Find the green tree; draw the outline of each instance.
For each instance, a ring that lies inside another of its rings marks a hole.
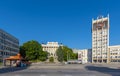
[[[62,48],[64,52],[64,61],[70,60],[72,57],[72,53],[73,53],[72,49],[68,48],[67,46],[63,46],[63,48]]]
[[[78,59],[78,53],[75,53],[75,59]]]
[[[22,47],[24,46],[20,46],[20,52],[19,50],[20,55],[24,58],[26,57],[26,52],[24,48]]]
[[[74,60],[78,59],[78,54],[76,53],[72,53],[71,59],[76,59]]]
[[[52,57],[50,57],[49,60],[49,62],[54,62],[54,58]]]
[[[25,58],[28,60],[38,60],[45,61],[47,59],[47,55],[48,53],[43,51],[42,48],[41,44],[39,42],[32,40],[30,41],[29,41],[23,44],[20,48],[20,54]]]
[[[48,52],[44,51],[41,51],[39,56],[39,60],[44,61],[46,60],[48,56]]]
[[[63,59],[64,54],[63,56],[64,52],[61,46],[57,49],[56,53],[58,57],[58,61],[61,62],[63,62],[64,58]]]
[[[59,62],[62,58],[64,60],[62,61],[67,61],[73,59],[71,60],[76,59],[77,59],[77,54],[75,53],[73,53],[72,49],[66,46],[61,46],[63,47],[59,47],[57,51],[58,60]]]

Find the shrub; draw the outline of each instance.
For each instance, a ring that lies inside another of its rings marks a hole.
[[[49,60],[49,62],[54,62],[54,58],[52,57],[50,57]]]

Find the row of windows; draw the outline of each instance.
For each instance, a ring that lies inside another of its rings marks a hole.
[[[101,38],[97,39],[93,39],[93,42],[95,42],[99,41],[103,42],[107,41],[107,38],[103,39],[99,39]]]
[[[92,43],[97,45],[98,44],[107,44],[107,41],[93,41]]]
[[[93,47],[93,49],[102,49],[103,47],[103,51],[105,47],[106,49],[106,46],[102,46],[100,47]]]
[[[5,56],[16,55],[14,54],[9,52],[5,52],[1,51],[0,54],[1,55],[3,56],[4,54]]]
[[[104,32],[97,32],[95,33],[94,31],[93,35],[100,34],[107,34],[107,31],[102,31]]]
[[[99,43],[97,44],[92,44],[95,48],[95,46],[98,47],[96,46],[100,47],[103,47],[107,45],[108,44]]]
[[[107,33],[107,30],[101,30],[101,31],[97,31],[93,33],[94,35],[98,33],[99,32],[99,34],[103,33],[103,34]]]
[[[58,48],[43,48],[43,50],[56,50]]]
[[[107,52],[97,51],[96,54],[107,54]],[[92,53],[95,54],[95,53],[96,52]]]
[[[93,37],[95,38],[91,38],[95,41],[99,40],[102,41],[108,40],[107,39],[107,37]]]
[[[59,48],[57,47],[42,47],[45,48]]]
[[[95,40],[91,41],[94,43],[98,42],[97,43],[107,44],[107,39],[105,40]]]
[[[97,35],[93,35],[93,39],[101,37],[106,38],[104,37],[108,37],[108,35],[106,34],[102,35],[98,34]]]
[[[107,44],[100,44],[102,45],[98,44],[97,45],[93,45],[93,48],[106,48],[107,46]]]
[[[93,41],[92,44],[97,44],[95,45],[100,44],[107,44],[107,41]]]
[[[49,53],[51,54],[48,54],[48,56],[55,56],[57,55],[53,53]]]
[[[97,42],[99,43],[94,43],[91,45],[96,46],[104,46],[108,44],[103,42],[104,43]]]
[[[102,54],[106,54],[108,52],[105,50],[98,50],[96,51],[94,50],[91,52],[96,53],[94,52],[98,53],[101,52]]]
[[[120,62],[120,60],[111,60],[111,62]]]
[[[110,51],[120,51],[120,49],[110,49]]]
[[[107,54],[103,53],[95,53],[97,54],[93,53],[93,56],[97,56],[95,55],[100,56],[98,55],[103,56],[108,54],[106,53]]]
[[[93,58],[107,58],[107,56],[93,56]],[[116,58],[120,58],[120,56],[111,56],[110,58],[112,59],[113,57],[113,59]]]
[[[108,38],[106,37],[94,37],[93,40],[99,40],[104,39],[104,40]]]
[[[103,49],[107,47],[107,45],[103,44],[101,45],[92,45],[93,47],[91,48],[95,49],[99,48],[103,48]]]
[[[96,57],[98,56],[92,58],[107,58],[107,56],[103,57]]]
[[[105,51],[95,51],[97,52],[93,52],[93,54],[100,54],[98,53],[105,55],[108,53]]]
[[[107,47],[107,43],[106,45],[104,44],[100,44],[102,45],[99,44],[97,45],[92,45],[94,49],[95,48],[102,48]]]
[[[0,45],[0,49],[3,50],[7,50],[15,52],[18,52],[19,50],[19,48],[16,49],[16,48],[3,46],[4,45]]]
[[[107,41],[107,38],[102,38],[104,39],[99,38],[97,39],[93,39],[92,42],[99,42],[97,41],[103,42]]]
[[[109,58],[120,58],[120,56],[112,56]]]
[[[51,50],[43,49],[44,51],[51,52],[56,52],[56,50]]]
[[[109,53],[112,55],[119,55],[120,53]]]
[[[96,52],[98,53],[93,53],[93,56],[103,55],[102,56],[107,55],[107,53]]]
[[[13,42],[17,44],[19,44],[19,41],[13,37],[10,37],[9,35],[2,33],[0,33],[0,37],[3,39],[5,39]]]
[[[93,38],[102,37],[107,37],[107,34],[93,34],[92,36]]]
[[[100,50],[104,51],[108,49],[105,48],[93,48],[93,51],[97,51],[99,50],[102,51]]]
[[[6,41],[0,40],[0,44],[1,43],[4,45],[6,45],[10,47],[19,48],[19,44],[14,44],[10,42]]]

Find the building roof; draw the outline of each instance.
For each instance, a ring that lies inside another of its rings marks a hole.
[[[10,56],[9,58],[5,58],[5,60],[19,60],[23,59],[20,54],[15,55],[17,56]]]

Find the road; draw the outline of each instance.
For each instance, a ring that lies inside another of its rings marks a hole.
[[[31,66],[27,68],[11,68],[7,69],[9,68],[5,69],[6,68],[0,69],[0,76],[120,76],[120,69],[118,68],[113,68],[112,66],[112,68],[107,66],[107,67],[100,65],[55,65],[57,66],[51,65],[46,65],[48,66],[43,65],[41,66],[37,65],[35,66]]]

